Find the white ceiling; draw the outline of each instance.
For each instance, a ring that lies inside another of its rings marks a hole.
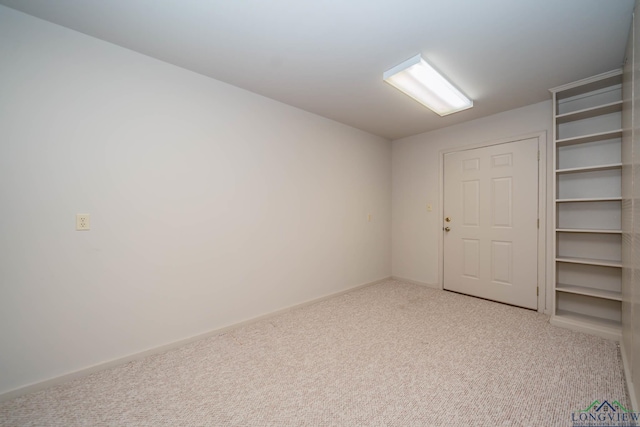
[[[549,88],[620,67],[623,60],[634,0],[270,0],[0,0],[1,4],[326,117],[390,139],[396,139],[549,99]],[[472,109],[441,118],[382,81],[382,72],[418,53],[419,52],[476,102]]]

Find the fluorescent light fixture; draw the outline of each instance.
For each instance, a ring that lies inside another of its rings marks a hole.
[[[473,101],[469,99],[456,88],[432,67],[418,55],[394,67],[383,74],[383,80],[398,89],[441,116],[447,115],[473,107]]]

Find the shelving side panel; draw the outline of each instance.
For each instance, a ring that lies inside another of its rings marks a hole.
[[[574,163],[567,159],[568,152],[565,152],[564,159],[561,159],[560,147],[557,143],[557,129],[556,116],[560,114],[558,110],[558,103],[559,99],[556,91],[552,90],[552,117],[553,121],[552,132],[552,163],[554,170],[552,177],[552,204],[554,211],[551,220],[551,224],[554,230],[560,228],[559,219],[560,221],[558,210],[560,205],[556,203],[557,197],[557,179],[558,175],[555,171],[559,165],[569,165],[564,167],[579,167],[580,163]],[[553,281],[550,301],[551,307],[552,319],[557,315],[557,293],[556,289],[557,283],[557,274],[560,263],[556,262],[557,255],[556,234],[554,231],[552,235],[551,255],[553,262],[549,263],[551,267],[551,276]]]

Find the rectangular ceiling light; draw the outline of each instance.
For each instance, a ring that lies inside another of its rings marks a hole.
[[[441,116],[447,115],[473,107],[473,101],[469,99],[418,55],[394,67],[383,74],[383,80],[398,89]]]

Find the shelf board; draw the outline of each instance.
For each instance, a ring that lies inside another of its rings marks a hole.
[[[588,296],[612,300],[618,301],[622,300],[621,292],[608,291],[604,290],[580,286],[563,284],[558,283],[556,286],[556,291]]]
[[[558,228],[555,232],[574,233],[580,233],[603,234],[622,234],[622,230],[604,229],[582,229],[562,228]]]
[[[623,100],[613,102],[572,112],[556,115],[556,123],[561,124],[573,121],[581,120],[598,116],[622,111]]]
[[[558,262],[571,263],[578,264],[593,265],[609,267],[614,267],[621,268],[622,266],[621,261],[606,260],[598,259],[587,258],[565,257],[557,257],[556,260]]]
[[[617,129],[617,130],[595,133],[586,135],[567,138],[556,140],[556,146],[565,146],[598,141],[610,139],[619,138],[622,136],[622,129]]]
[[[556,94],[558,99],[564,99],[591,92],[608,87],[617,86],[622,83],[622,69],[615,69],[610,71],[573,82],[550,89],[551,92]]]
[[[621,201],[623,197],[603,197],[601,198],[582,198],[560,199],[556,199],[556,203],[569,203],[590,202],[596,202],[617,201]]]
[[[622,230],[604,229],[582,229],[562,228],[558,228],[555,232],[574,233],[579,233],[602,234],[622,234]]]
[[[550,323],[553,325],[588,333],[594,334],[612,340],[620,340],[621,336],[621,322],[612,320],[595,317],[572,312],[563,310],[557,310],[556,314],[551,318]]]
[[[563,174],[583,172],[597,171],[614,170],[622,168],[622,163],[615,163],[613,164],[590,166],[572,168],[558,169],[557,168],[556,173],[559,174]]]

